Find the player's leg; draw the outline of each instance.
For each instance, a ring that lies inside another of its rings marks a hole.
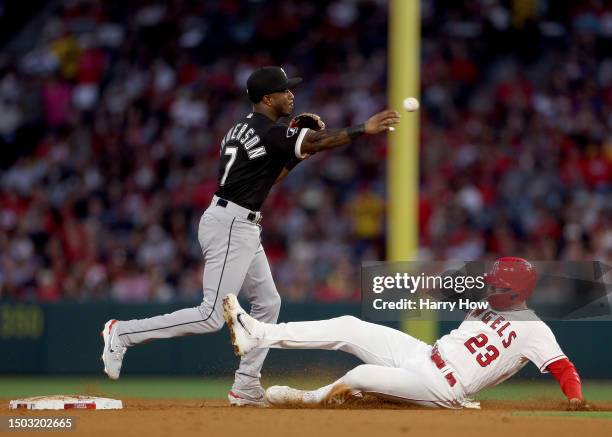
[[[237,219],[226,213],[220,208],[211,208],[201,217],[198,235],[203,252],[205,263],[203,281],[203,301],[200,306],[176,311],[172,313],[149,318],[124,321],[108,321],[103,331],[104,347],[102,356],[105,372],[113,379],[118,379],[126,347],[157,339],[213,332],[221,328],[223,323],[221,302],[224,293],[238,293],[252,259],[259,245],[259,228],[252,223]]]
[[[392,367],[401,367],[417,353],[430,350],[430,346],[407,334],[391,328],[363,321],[353,316],[344,316],[327,320],[273,324],[259,322],[248,316],[235,300],[235,296],[227,296],[226,301],[226,320],[237,320],[239,315],[241,323],[228,323],[234,344],[240,354],[255,348],[309,349],[341,350],[356,356],[366,363]]]
[[[118,329],[118,334],[124,346],[131,346],[152,340],[213,332],[219,330],[223,323],[221,303],[225,293],[238,293],[259,244],[259,232],[254,224],[239,220],[228,214],[206,212],[200,221],[199,238],[203,251],[205,265],[203,275],[203,300],[200,306],[180,310],[167,314],[144,319],[138,319],[120,322]]]
[[[349,387],[354,393],[369,394],[396,401],[412,403],[430,407],[439,407],[456,408],[460,406],[455,394],[441,372],[435,366],[427,354],[422,354],[421,356],[413,360],[403,368],[391,368],[373,365],[364,365],[358,366],[350,371],[338,380],[337,384]]]
[[[366,394],[397,402],[410,403],[430,407],[461,408],[463,404],[462,395],[454,392],[442,375],[433,365],[425,354],[404,368],[395,368],[367,364],[358,366],[333,383],[312,391],[295,389],[283,386],[272,386],[266,392],[266,397],[272,405],[303,404],[319,405],[324,404],[340,404],[353,397],[360,397]]]
[[[244,281],[242,294],[248,299],[251,306],[250,315],[261,322],[276,323],[280,309],[281,301],[274,282],[263,246],[260,245],[258,250],[249,267]],[[260,372],[269,349],[254,349],[243,357],[235,374],[235,378],[230,397],[230,403],[233,395],[246,399],[263,399],[263,391],[260,381]],[[236,403],[241,403],[240,399],[235,399]]]
[[[429,346],[423,342],[398,330],[372,323],[366,322],[352,316],[343,316],[332,319],[317,321],[293,322],[275,325],[261,323],[255,332],[260,341],[258,347],[265,347],[289,349],[315,349],[340,350],[356,356],[365,363],[393,367],[400,367],[416,353],[429,350]]]

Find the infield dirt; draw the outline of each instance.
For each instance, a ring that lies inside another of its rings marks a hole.
[[[124,400],[124,411],[82,411],[50,412],[18,411],[8,410],[8,399],[3,399],[0,415],[7,417],[62,416],[76,417],[75,435],[98,436],[144,436],[148,437],[167,436],[225,436],[271,437],[275,436],[334,437],[349,435],[353,437],[381,435],[451,436],[455,437],[485,435],[500,437],[515,437],[524,435],[585,436],[612,436],[612,421],[607,414],[607,419],[581,416],[555,416],[545,415],[547,411],[563,411],[562,404],[549,401],[504,402],[500,401],[485,401],[482,410],[433,410],[369,401],[347,406],[324,409],[286,409],[272,408],[262,409],[229,407],[225,401],[146,400]],[[612,411],[612,403],[598,405],[599,410]],[[28,433],[21,431],[15,435],[40,435],[39,431]]]

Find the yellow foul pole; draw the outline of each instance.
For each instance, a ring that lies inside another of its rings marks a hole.
[[[405,97],[415,97],[420,100],[420,0],[389,0],[388,63],[388,94],[390,108],[396,109],[402,113],[402,119],[395,132],[389,133],[389,152],[387,166],[388,175],[387,180],[387,261],[407,261],[416,259],[418,244],[418,212],[419,112],[406,113],[401,105]],[[407,321],[402,325],[405,330],[427,342],[433,342],[437,335],[437,323],[433,321]]]

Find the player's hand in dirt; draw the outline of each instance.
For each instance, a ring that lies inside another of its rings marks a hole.
[[[585,400],[576,398],[572,398],[574,399],[570,399],[568,405],[567,410],[570,411],[592,411],[593,409]]]
[[[365,134],[376,134],[387,131],[390,127],[400,122],[400,115],[397,111],[393,110],[384,110],[374,115],[365,122]]]

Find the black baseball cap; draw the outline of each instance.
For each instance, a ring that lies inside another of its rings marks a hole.
[[[259,103],[265,95],[286,90],[293,87],[303,81],[301,77],[297,77],[289,79],[284,70],[280,67],[274,66],[260,67],[252,73],[247,80],[247,93],[250,101],[254,103]]]

